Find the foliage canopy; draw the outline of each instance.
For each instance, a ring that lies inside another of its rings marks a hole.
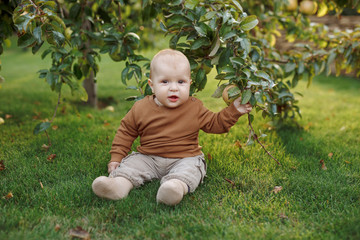
[[[161,31],[170,36],[169,47],[183,52],[188,58],[191,64],[193,83],[191,87],[191,94],[202,90],[207,84],[207,74],[215,66],[220,87],[212,96],[220,97],[224,88],[229,84],[236,84],[239,90],[228,93],[230,98],[242,94],[243,103],[250,102],[265,117],[295,118],[296,113],[301,115],[293,89],[302,78],[310,84],[314,76],[322,73],[331,74],[331,64],[335,63],[337,75],[343,70],[360,72],[360,28],[344,31],[331,31],[325,25],[311,23],[308,15],[299,8],[290,9],[288,0],[263,1],[211,0],[207,1],[195,0],[142,0],[92,0],[37,0],[7,1],[1,0],[0,53],[15,29],[18,36],[18,46],[31,48],[34,54],[46,46],[41,55],[42,58],[51,57],[52,64],[50,68],[39,70],[39,77],[44,78],[52,90],[60,93],[63,86],[68,85],[73,93],[79,96],[83,101],[88,101],[88,95],[80,83],[86,79],[96,81],[101,54],[109,54],[113,61],[124,61],[126,65],[121,74],[121,79],[125,85],[132,79],[136,80],[140,95],[134,99],[139,99],[151,92],[147,84],[149,60],[138,53],[140,47],[151,45],[150,35]],[[319,16],[323,16],[331,12],[340,16],[344,7],[360,9],[356,1],[332,0],[319,1],[314,12]],[[289,51],[282,52],[275,48],[276,39],[281,36],[286,36],[287,41],[295,43]],[[37,126],[36,132],[44,131],[49,125]]]

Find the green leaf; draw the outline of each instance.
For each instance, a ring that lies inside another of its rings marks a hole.
[[[74,64],[73,68],[73,72],[76,77],[76,78],[80,80],[82,77],[83,76],[82,73],[81,69],[79,64]]]
[[[161,21],[160,23],[160,27],[162,31],[167,32],[168,30],[165,24]]]
[[[239,96],[239,95],[241,92],[241,90],[237,87],[233,87],[229,89],[228,94],[229,98],[233,98]]]
[[[239,41],[242,49],[244,49],[245,52],[248,53],[251,51],[251,43],[249,39],[245,38],[241,38],[237,41]]]
[[[206,73],[204,69],[202,68],[200,68],[196,74],[196,76],[195,81],[197,86],[200,86],[202,82],[206,76]]]
[[[30,46],[36,42],[36,39],[29,33],[27,33],[25,34],[19,38],[17,43],[19,47],[26,47]]]
[[[241,104],[245,104],[248,103],[252,95],[251,91],[252,90],[248,89],[247,90],[243,92],[241,102]]]
[[[240,12],[243,12],[243,9],[239,2],[235,0],[232,0],[233,4],[238,8],[239,11],[240,9]]]
[[[65,38],[63,34],[59,32],[55,31],[52,31],[53,36],[55,41],[58,46],[62,46],[65,40]]]
[[[47,49],[42,53],[41,58],[44,59],[48,54],[52,52],[53,51],[49,48],[50,49]]]
[[[44,5],[49,6],[54,9],[55,9],[57,5],[55,1],[47,1],[43,2]]]
[[[292,72],[296,67],[296,63],[292,62],[290,62],[286,64],[285,67],[285,72]]]
[[[34,129],[33,134],[37,135],[38,134],[41,132],[42,132],[48,129],[51,125],[51,123],[49,122],[44,122],[37,124]]]
[[[63,20],[54,13],[51,12],[50,14],[49,12],[51,11],[47,11],[48,15],[49,14],[48,17],[53,20],[60,24],[60,25],[63,29],[64,31],[66,28],[66,26]]]
[[[250,122],[252,123],[254,120],[254,115],[250,114],[249,113]]]
[[[299,61],[298,66],[298,72],[297,70],[298,74],[302,74],[304,72],[305,68],[304,62],[303,61]]]
[[[45,42],[40,42],[42,43],[36,43],[32,48],[32,53],[35,54],[36,54],[43,44]]]
[[[227,33],[223,36],[223,39],[224,41],[231,38],[235,36],[237,36],[237,35],[236,31],[231,31]]]
[[[219,98],[221,97],[223,92],[227,85],[228,84],[224,84],[220,85],[212,95],[211,97],[215,98]]]
[[[257,93],[256,91],[254,95],[256,100],[256,101],[260,103],[260,104],[264,104],[263,97],[263,96],[262,92],[257,91]]]
[[[243,59],[240,57],[231,57],[230,60],[233,64],[236,64],[240,66],[243,66],[245,63],[244,59]]]
[[[40,26],[36,27],[33,31],[33,36],[39,44],[40,43],[42,42],[41,38],[42,34],[41,27]]]
[[[28,28],[31,24],[32,20],[34,20],[35,16],[34,14],[31,14],[31,16],[28,12],[27,14],[21,15],[15,18],[14,21],[15,26],[18,28],[19,32],[26,32]]]
[[[248,31],[255,27],[258,23],[259,22],[256,16],[255,15],[251,15],[247,17],[240,23],[240,26],[241,30],[246,31]]]
[[[241,71],[247,76],[245,77],[250,78],[251,74],[251,71],[248,69],[246,68]]]
[[[205,18],[205,19],[209,20],[214,18],[217,13],[216,11],[210,11],[206,13]]]
[[[211,52],[209,54],[210,57],[215,56],[218,50],[221,45],[221,41],[220,41],[219,37],[216,37],[216,39],[213,43],[211,48]]]
[[[196,26],[194,27],[195,29],[201,37],[205,37],[207,33],[205,29],[204,29],[200,27]]]
[[[260,78],[262,78],[266,80],[271,81],[271,79],[269,75],[264,71],[260,70],[257,71],[256,72],[255,70],[254,75]]]
[[[127,68],[124,68],[121,75],[121,79],[124,85],[128,84],[126,83],[127,75],[129,71],[129,67],[125,67]]]
[[[220,68],[224,66],[225,66],[230,63],[230,59],[231,53],[232,53],[230,48],[227,48],[226,50],[222,52],[220,56],[218,65]]]
[[[208,38],[202,37],[197,39],[196,39],[191,46],[190,50],[191,48],[191,50],[195,50],[201,47],[210,45],[210,42]]]

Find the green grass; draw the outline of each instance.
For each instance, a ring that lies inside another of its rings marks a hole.
[[[248,133],[246,117],[241,118],[228,134],[218,135],[200,133],[200,141],[208,162],[208,173],[204,183],[194,193],[189,195],[175,208],[156,204],[155,198],[160,181],[154,181],[132,191],[126,199],[114,202],[100,199],[92,193],[91,183],[97,176],[106,175],[110,147],[115,131],[132,103],[124,101],[124,97],[136,94],[134,90],[126,90],[120,80],[122,65],[104,57],[101,66],[101,72],[98,77],[99,100],[110,101],[117,111],[96,110],[74,103],[75,100],[65,88],[63,102],[54,123],[59,129],[49,131],[53,147],[47,152],[40,147],[48,142],[45,135],[32,135],[33,129],[40,119],[51,118],[57,99],[56,93],[51,92],[46,83],[37,78],[36,70],[49,66],[48,59],[41,61],[40,57],[9,48],[2,57],[2,75],[7,78],[0,91],[0,115],[6,122],[0,126],[0,160],[4,162],[6,169],[0,172],[0,239],[69,239],[69,230],[80,226],[91,234],[91,239],[360,239],[360,123],[360,80],[343,77],[318,77],[309,89],[302,83],[295,89],[305,96],[299,99],[303,117],[297,121],[304,128],[299,128],[292,124],[273,126],[259,116],[255,118],[254,127],[269,135],[262,140],[269,151],[281,161],[281,168],[266,155],[259,145],[245,146]],[[197,96],[213,111],[218,111],[226,105],[220,100],[209,97],[216,87],[216,81],[210,79],[207,88]],[[283,190],[277,194],[271,192],[275,186],[282,186]],[[320,160],[325,160],[327,171],[321,170]],[[46,159],[51,154],[56,154],[56,158],[51,161]],[[233,145],[237,140],[241,142],[242,148]],[[9,192],[13,194],[12,198],[4,199]],[[146,56],[151,57],[154,52],[146,52]],[[13,116],[5,120],[6,114]],[[232,180],[234,184],[230,184],[226,179]]]

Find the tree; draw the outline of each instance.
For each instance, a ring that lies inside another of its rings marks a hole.
[[[44,58],[50,55],[52,59],[52,66],[48,69],[39,70],[40,78],[45,78],[52,90],[61,93],[61,88],[66,85],[83,100],[89,100],[92,105],[96,104],[95,82],[99,67],[97,63],[100,59],[101,54],[109,54],[114,61],[124,61],[126,65],[122,72],[122,81],[126,84],[128,80],[135,78],[140,94],[137,99],[151,93],[147,84],[149,60],[137,53],[140,41],[146,43],[146,35],[154,31],[161,31],[171,36],[169,47],[182,51],[190,59],[193,83],[191,87],[191,93],[201,91],[207,83],[207,74],[211,68],[216,67],[219,87],[213,96],[220,97],[225,87],[232,83],[238,86],[229,91],[229,99],[242,95],[242,103],[250,102],[265,117],[294,118],[296,114],[301,115],[293,89],[302,78],[310,84],[314,76],[324,72],[330,75],[330,65],[335,62],[337,74],[343,69],[356,71],[360,75],[360,29],[357,28],[350,32],[331,32],[323,25],[313,25],[308,18],[309,14],[325,15],[331,11],[339,16],[345,7],[359,9],[357,2],[340,0],[302,1],[294,7],[294,0],[257,1],[217,0],[167,0],[163,1],[155,0],[79,0],[24,0],[19,2],[11,1],[1,4],[1,19],[1,23],[0,47],[11,33],[9,27],[12,22],[16,26],[19,47],[31,47],[34,54],[43,48],[45,40],[49,46],[40,56]],[[275,47],[276,38],[284,34],[289,42],[298,41],[291,50],[281,53]],[[51,125],[42,123],[38,126],[36,133],[44,130]],[[314,9],[304,10],[304,2],[310,2]],[[254,117],[249,116],[249,124]],[[81,85],[83,80],[86,91]]]

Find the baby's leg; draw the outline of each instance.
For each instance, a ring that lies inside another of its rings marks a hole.
[[[126,197],[130,191],[133,187],[133,184],[127,179],[123,177],[117,177],[113,178],[102,176],[95,179],[92,184],[92,188],[95,194],[100,197],[112,200],[118,200]]]
[[[195,190],[202,181],[206,173],[206,164],[203,155],[202,155],[180,159],[172,163],[169,170],[168,174],[161,179],[161,185],[158,191],[157,197],[157,201],[169,205],[174,205],[178,204],[182,200],[183,196],[190,192],[194,192]]]
[[[161,184],[161,185],[158,191],[157,196],[157,202],[166,204],[167,205],[174,205],[178,204],[182,200],[183,196],[187,194],[188,190],[188,188],[187,184],[180,180],[176,179],[171,179]]]
[[[100,197],[109,199],[114,200],[118,200],[126,197],[132,188],[141,186],[145,182],[150,181],[155,178],[159,178],[159,177],[153,163],[153,159],[149,156],[138,153],[132,153],[123,159],[119,167],[110,173],[109,177],[104,177],[104,176],[96,178],[93,183],[92,186],[94,193]]]

